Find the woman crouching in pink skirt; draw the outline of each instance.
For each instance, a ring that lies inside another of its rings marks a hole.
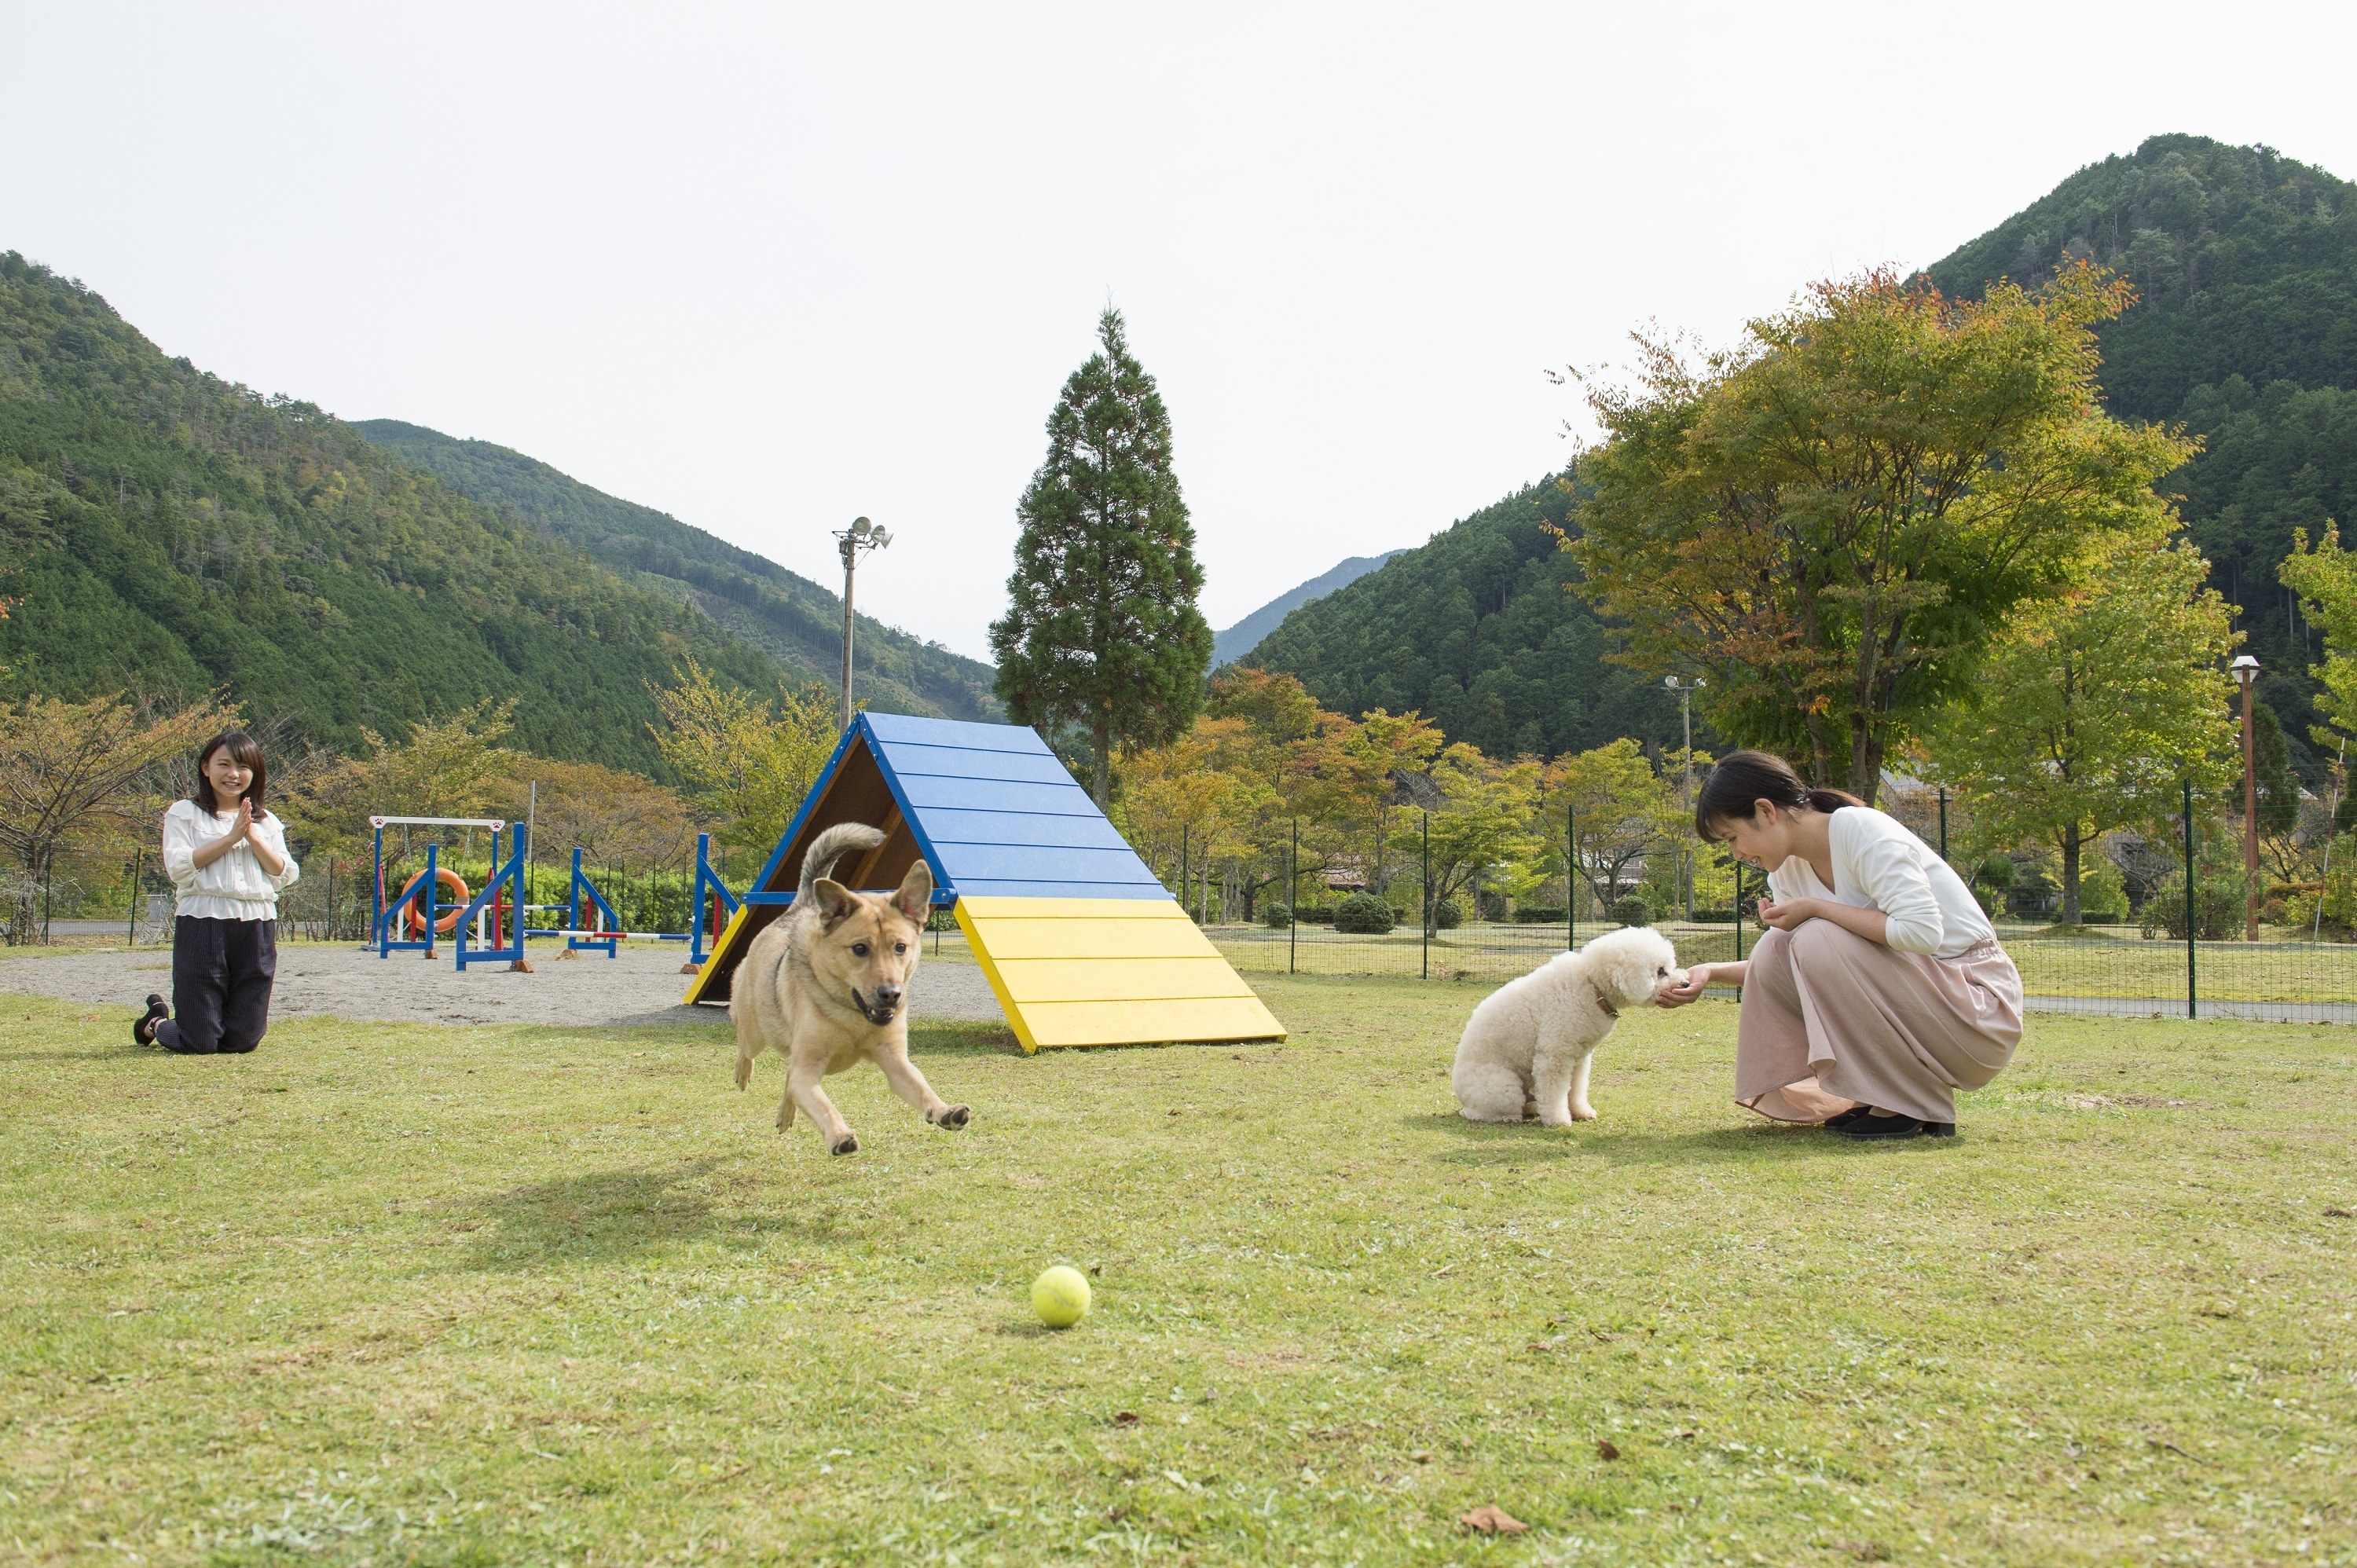
[[[1696,832],[1768,873],[1769,897],[1760,907],[1768,929],[1747,962],[1700,965],[1657,998],[1666,1007],[1693,1002],[1710,983],[1742,986],[1736,1063],[1736,1101],[1773,1120],[1817,1123],[1856,1139],[1953,1135],[1956,1090],[1982,1087],[2008,1063],[2023,1031],[2021,979],[1980,907],[1956,872],[1901,822],[1841,791],[1807,787],[1781,758],[1748,749],[1719,759],[1695,801]]]

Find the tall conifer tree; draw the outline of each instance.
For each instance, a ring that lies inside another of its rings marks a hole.
[[[1153,381],[1128,350],[1122,317],[1109,306],[1100,320],[1101,349],[1071,376],[1048,422],[1049,452],[1017,505],[1022,529],[1009,585],[1010,609],[991,629],[998,696],[1017,723],[1079,725],[1093,741],[1092,794],[1101,808],[1109,803],[1111,755],[1114,745],[1163,746],[1187,729],[1201,706],[1212,636],[1196,604],[1203,575],[1192,553],[1193,532],[1172,466],[1169,419]]]

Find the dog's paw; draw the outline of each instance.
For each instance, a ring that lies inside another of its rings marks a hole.
[[[735,1079],[737,1087],[741,1090],[748,1089],[752,1072],[753,1063],[750,1058],[740,1056],[737,1060],[735,1070]]]
[[[849,1155],[856,1153],[859,1146],[856,1135],[846,1133],[844,1137],[830,1146],[830,1154],[837,1156]]]
[[[929,1116],[929,1120],[942,1129],[952,1131],[961,1129],[969,1123],[971,1114],[969,1106],[960,1104],[945,1108],[936,1115]]]
[[[1591,1122],[1598,1119],[1598,1113],[1591,1105],[1576,1105],[1570,1108],[1569,1114],[1573,1122]]]

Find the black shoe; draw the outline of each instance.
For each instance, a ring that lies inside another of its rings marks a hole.
[[[1826,1119],[1818,1125],[1827,1130],[1839,1131],[1872,1114],[1873,1107],[1861,1103],[1846,1112]]]
[[[1955,1131],[1953,1122],[1928,1122],[1910,1116],[1900,1115],[1870,1115],[1841,1128],[1841,1136],[1862,1140],[1894,1140],[1927,1136],[1953,1136]]]
[[[135,1045],[148,1047],[156,1045],[155,1033],[156,1026],[169,1017],[169,1008],[162,995],[152,993],[146,998],[147,1011],[133,1024],[133,1033]]]

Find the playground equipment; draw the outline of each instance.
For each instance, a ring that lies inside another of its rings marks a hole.
[[[686,1002],[722,1002],[752,937],[792,903],[805,851],[823,828],[852,821],[883,829],[884,843],[835,868],[834,880],[856,888],[892,888],[920,856],[933,874],[935,906],[951,906],[1023,1048],[1196,1040],[1284,1039],[1286,1031],[1030,728],[861,712],[846,728],[830,763],[700,968]]]
[[[709,834],[698,834],[694,877],[686,931],[628,931],[606,897],[584,869],[584,852],[577,846],[574,849],[567,900],[563,905],[528,906],[533,909],[565,909],[564,926],[527,929],[527,936],[565,937],[568,950],[600,950],[612,959],[621,940],[644,940],[691,942],[694,967],[705,961],[706,937],[716,937],[725,919],[737,911],[738,900],[709,865]]]
[[[564,938],[569,950],[600,950],[613,958],[620,940],[632,939],[690,942],[694,968],[706,960],[706,944],[738,910],[738,900],[709,865],[709,835],[699,834],[688,930],[677,931],[627,931],[606,897],[584,871],[582,850],[574,849],[569,895],[563,904],[532,905],[526,883],[527,830],[506,820],[372,816],[375,872],[371,942],[383,958],[397,950],[420,950],[429,959],[438,956],[438,938],[452,937],[457,969],[500,960],[529,972],[523,945],[529,937]],[[458,874],[439,865],[439,842],[426,845],[425,865],[393,897],[386,897],[385,830],[389,827],[466,828],[490,831],[492,870],[482,890],[471,893]],[[535,929],[528,923],[533,914],[563,910],[563,925]],[[512,830],[512,841],[502,860],[502,833]]]
[[[418,950],[430,959],[438,956],[438,939],[452,936],[457,967],[499,959],[523,964],[523,871],[527,843],[523,824],[513,824],[512,849],[502,865],[501,836],[511,824],[502,819],[447,819],[371,815],[374,864],[371,942],[384,959],[396,950]],[[462,877],[439,865],[439,842],[428,842],[425,866],[393,898],[386,896],[385,830],[389,827],[453,827],[490,831],[491,874],[481,892],[470,894]],[[468,951],[469,937],[487,950]],[[446,886],[455,893],[447,901],[441,895]]]

